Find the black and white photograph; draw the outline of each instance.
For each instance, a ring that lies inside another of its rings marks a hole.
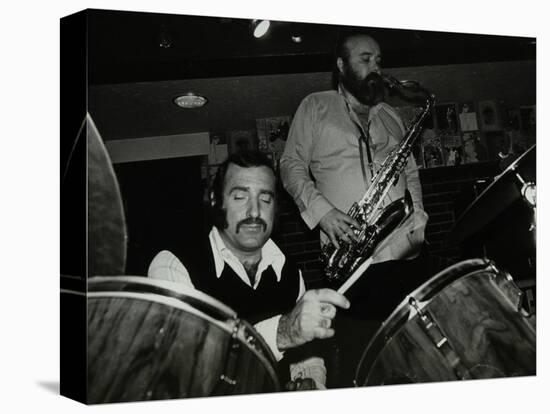
[[[459,17],[451,24],[440,5],[324,4],[219,4],[136,0],[135,5],[77,0],[73,4],[27,7],[28,19],[7,9],[5,15],[18,22],[4,37],[18,53],[5,59],[7,86],[19,92],[3,100],[23,116],[6,111],[6,142],[22,147],[5,149],[6,184],[17,191],[5,197],[7,223],[8,259],[19,264],[6,270],[3,351],[7,410],[73,412],[87,410],[226,412],[316,412],[362,411],[480,412],[535,411],[544,374],[544,258],[536,254],[544,221],[544,184],[537,192],[537,177],[545,152],[544,95],[538,90],[544,79],[541,25],[489,26],[497,13],[504,20],[510,6],[464,8],[470,10],[468,25]],[[348,8],[349,19],[337,17]],[[29,394],[18,391],[26,382]]]
[[[64,336],[75,319],[62,316],[70,307],[85,306],[86,360],[61,363],[61,393],[89,404],[347,388],[536,375],[535,306],[526,307],[522,298],[536,287],[535,234],[536,144],[515,155],[504,147],[505,131],[494,131],[499,125],[497,100],[507,98],[520,107],[535,107],[535,54],[532,38],[425,31],[127,11],[86,10],[61,19],[62,55],[69,56],[75,35],[87,32],[87,106],[79,127],[61,138],[66,174],[62,183],[61,328]],[[83,171],[75,151],[80,148],[87,156],[88,262],[83,270],[74,259],[76,228],[72,215],[64,216]],[[472,103],[477,101],[493,164],[476,169],[481,154],[466,153],[460,130],[477,130]],[[499,44],[494,56],[472,53],[466,66],[451,62],[452,49],[474,44]],[[480,91],[467,87],[495,72],[512,83],[521,75],[521,92],[507,93],[488,81]],[[513,72],[497,51],[515,49],[527,58],[514,61]],[[421,144],[425,168],[415,162],[412,147]],[[511,249],[507,237],[526,239],[522,249]],[[415,62],[400,59],[402,47],[415,52]],[[439,50],[437,63],[422,51]],[[65,101],[71,92],[62,87],[62,120]],[[504,225],[512,213],[519,226]],[[487,184],[483,192],[475,193],[481,178]],[[457,108],[474,117],[459,119]],[[204,157],[208,157],[207,181],[204,177]],[[436,129],[429,123],[435,112]]]

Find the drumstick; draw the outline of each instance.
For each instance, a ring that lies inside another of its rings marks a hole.
[[[373,260],[373,259],[372,255],[371,257],[361,264],[359,268],[356,269],[356,270],[345,282],[337,291],[338,293],[343,294],[353,285],[366,270],[369,267]]]

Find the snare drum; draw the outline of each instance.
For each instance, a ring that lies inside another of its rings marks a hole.
[[[488,260],[474,259],[459,263],[444,270],[414,291],[401,303],[384,323],[367,346],[356,372],[355,382],[357,386],[423,382],[532,375],[536,374],[536,338],[534,325],[522,307],[522,293],[508,274],[500,271]]]
[[[279,391],[280,387],[274,368],[275,362],[273,355],[263,340],[247,322],[240,320],[232,310],[218,301],[198,291],[170,282],[131,276],[97,277],[89,279],[87,299],[88,311],[88,403],[97,403],[207,396]]]

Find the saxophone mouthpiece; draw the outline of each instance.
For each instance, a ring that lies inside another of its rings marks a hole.
[[[385,74],[381,74],[382,80],[383,78],[384,83],[388,88],[393,89],[398,88],[402,86],[400,81],[390,75]]]

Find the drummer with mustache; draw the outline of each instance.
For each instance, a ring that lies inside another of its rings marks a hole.
[[[192,286],[231,307],[242,318],[252,323],[269,346],[278,361],[288,352],[316,339],[331,338],[335,333],[332,324],[338,307],[347,309],[351,305],[345,297],[331,289],[307,290],[300,271],[290,258],[286,257],[270,238],[277,210],[276,177],[269,159],[262,153],[255,151],[247,151],[231,155],[219,168],[214,182],[211,201],[214,224],[207,237],[197,243],[198,252],[185,252],[174,249],[161,251],[153,260],[148,271],[149,277],[177,282]],[[286,376],[292,380],[292,388],[313,388],[324,389],[326,385],[326,370],[322,357],[310,356],[303,360],[290,364],[290,369]]]

